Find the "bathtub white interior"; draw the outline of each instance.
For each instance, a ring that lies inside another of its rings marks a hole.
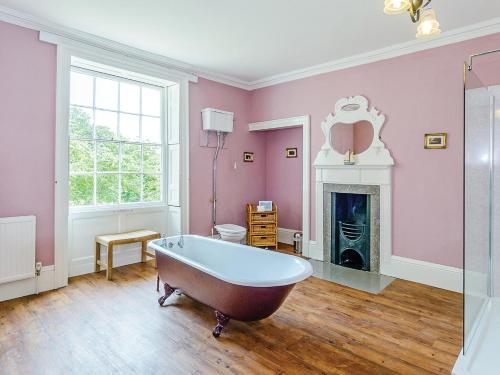
[[[178,245],[179,237],[167,237],[167,242],[175,244],[171,249],[160,247],[161,240],[157,240],[150,243],[150,247],[166,254],[171,257],[224,281],[237,285],[259,287],[267,287],[289,285],[302,281],[312,275],[312,267],[308,262],[298,257],[271,251],[194,235],[184,236],[184,245],[181,249]]]

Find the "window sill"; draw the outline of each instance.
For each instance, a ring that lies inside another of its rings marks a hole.
[[[82,206],[76,207],[69,207],[69,214],[97,213],[107,213],[114,214],[136,212],[134,211],[141,212],[162,209],[166,209],[170,206],[163,202],[157,202],[155,203],[147,203],[124,205],[93,206],[89,207]]]

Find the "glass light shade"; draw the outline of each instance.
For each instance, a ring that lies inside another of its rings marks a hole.
[[[384,9],[384,13],[390,15],[396,15],[401,14],[405,12],[410,9],[410,0],[385,0]]]
[[[417,28],[417,32],[416,37],[419,38],[428,37],[432,36],[437,35],[441,32],[439,23],[436,19],[436,12],[432,9],[424,9],[421,15],[419,24]]]

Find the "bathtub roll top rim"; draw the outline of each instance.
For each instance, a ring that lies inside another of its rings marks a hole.
[[[174,236],[151,241],[148,246],[152,249],[165,254],[181,262],[208,274],[220,280],[236,285],[254,287],[272,287],[290,285],[300,282],[311,276],[313,272],[311,264],[307,261],[299,257],[282,253],[214,239],[197,235],[183,235],[183,247],[179,246],[180,236]]]

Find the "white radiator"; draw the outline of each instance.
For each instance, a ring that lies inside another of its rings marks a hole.
[[[8,282],[35,277],[35,248],[36,220],[36,216],[23,216],[21,217],[14,217],[0,218],[0,284]]]

